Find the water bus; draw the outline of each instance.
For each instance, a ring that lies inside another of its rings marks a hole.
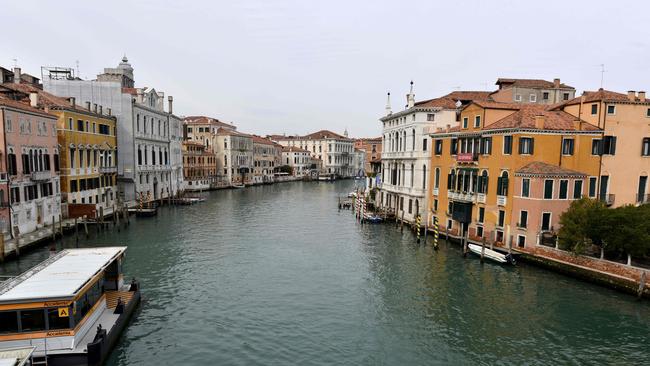
[[[134,280],[126,285],[122,271],[122,262],[126,247],[104,247],[100,248],[66,249],[56,254],[20,275],[0,284],[0,351],[25,347],[34,347],[32,364],[53,366],[64,365],[99,365],[103,363],[140,301],[139,284]]]

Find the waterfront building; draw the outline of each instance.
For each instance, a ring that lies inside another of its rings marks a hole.
[[[219,174],[223,173],[225,180],[229,185],[236,184],[240,184],[249,185],[253,184],[253,139],[251,135],[245,134],[232,129],[220,127],[217,131],[216,140],[217,152],[217,170]]]
[[[77,105],[75,98],[61,98],[40,89],[37,85],[22,83],[7,83],[0,87],[2,93],[13,93],[14,98],[30,99],[34,107],[46,110],[58,117],[57,126],[58,143],[61,149],[56,163],[60,172],[60,183],[64,216],[75,215],[75,213],[85,214],[94,217],[108,213],[116,203],[117,188],[116,184],[117,158],[116,118],[104,113],[104,108],[95,104],[91,106],[89,102],[82,106]]]
[[[253,165],[252,184],[268,184],[273,183],[275,168],[277,167],[276,163],[279,156],[277,144],[268,139],[256,135],[252,135],[253,149]]]
[[[4,157],[0,166],[0,228],[5,236],[17,237],[34,231],[47,225],[52,225],[55,220],[61,220],[61,196],[59,174],[59,149],[56,126],[58,117],[47,110],[39,108],[38,93],[20,93],[22,79],[16,76],[13,83],[2,83],[0,97],[0,121],[2,121],[2,144],[0,148],[0,154]],[[15,74],[19,75],[21,71],[17,70]]]
[[[286,146],[282,148],[282,165],[290,166],[292,168],[292,172],[293,176],[300,177],[310,174],[312,163],[312,159],[311,155],[309,151],[298,147],[292,146]]]
[[[183,144],[183,151],[184,187],[184,191],[194,191],[207,190],[211,188],[215,179],[217,170],[216,157],[212,149],[207,147],[199,141],[185,141]]]
[[[428,178],[430,171],[432,146],[428,135],[430,131],[440,128],[450,128],[458,125],[457,113],[461,106],[473,100],[485,100],[489,98],[490,92],[462,91],[457,91],[438,98],[416,102],[411,81],[411,88],[407,96],[406,108],[402,111],[393,113],[390,103],[390,93],[388,97],[385,116],[380,119],[383,129],[382,151],[381,156],[382,166],[378,197],[379,206],[393,212],[399,217],[407,221],[413,221],[418,214],[424,214],[427,206],[427,197]]]
[[[236,131],[236,126],[232,124],[223,122],[215,118],[204,116],[188,116],[183,119],[183,132],[185,140],[190,141],[198,142],[202,144],[215,155],[217,159],[224,154],[222,145],[217,143],[217,133],[219,128]],[[231,184],[227,174],[225,174],[223,169],[217,169],[216,175],[210,179],[211,188],[219,188],[227,186]]]
[[[561,83],[559,78],[549,81],[538,79],[499,78],[495,83],[499,89],[491,94],[491,99],[498,102],[513,103],[521,103],[554,104],[573,99],[575,96],[575,88],[571,86]]]
[[[601,89],[593,92],[585,91],[582,96],[571,100],[556,108],[599,127],[602,131],[601,136],[594,136],[586,148],[599,163],[600,171],[592,179],[597,179],[595,190],[591,196],[601,200],[610,206],[615,207],[631,204],[641,204],[650,202],[650,188],[648,182],[650,171],[650,103],[644,91],[630,91],[626,94]]]
[[[103,73],[97,76],[97,80],[82,80],[74,75],[74,70],[67,68],[43,68],[45,90],[58,96],[75,98],[78,104],[88,103],[101,105],[105,108],[110,108],[117,119],[118,163],[118,180],[119,200],[130,202],[142,198],[154,200],[176,195],[182,187],[183,180],[181,143],[182,139],[180,119],[172,114],[173,97],[168,97],[169,111],[164,111],[164,93],[157,91],[153,88],[135,88],[133,69],[125,56],[116,68],[105,68]]]
[[[473,101],[460,111],[461,125],[451,128],[440,128],[431,134],[432,148],[430,179],[432,183],[428,191],[430,199],[428,211],[437,218],[442,231],[445,227],[453,237],[468,236],[471,241],[479,242],[484,238],[497,244],[510,245],[514,236],[517,245],[525,248],[547,237],[553,238],[559,226],[559,212],[567,208],[571,200],[594,194],[595,182],[599,169],[598,157],[591,155],[592,140],[603,133],[597,126],[563,111],[553,110],[541,104],[500,103],[489,101]]]
[[[355,177],[366,177],[366,172],[365,168],[366,166],[366,151],[362,149],[354,148],[352,156],[352,167]]]
[[[374,138],[359,138],[354,141],[354,147],[357,149],[364,150],[366,155],[365,157],[364,166],[365,173],[368,175],[376,174],[380,171],[376,169],[381,158],[382,148],[382,137],[376,137]],[[372,167],[374,163],[375,167]]]
[[[354,154],[354,141],[347,136],[347,131],[345,131],[343,136],[328,130],[322,130],[303,136],[296,135],[292,136],[276,135],[267,136],[272,140],[283,146],[301,148],[309,151],[312,157],[320,159],[323,163],[322,172],[330,174],[334,174],[340,177],[351,177],[355,175],[355,167],[353,166]]]

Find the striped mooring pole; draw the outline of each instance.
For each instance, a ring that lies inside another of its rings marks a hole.
[[[416,218],[416,223],[417,239],[417,243],[420,243],[420,238],[421,232],[420,227],[421,229],[421,217],[419,214]]]
[[[434,216],[433,221],[433,230],[434,234],[433,236],[434,238],[433,243],[434,249],[437,249],[438,248],[438,244],[439,230],[438,218]]]

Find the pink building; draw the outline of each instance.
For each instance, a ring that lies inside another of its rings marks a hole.
[[[57,116],[36,108],[38,98],[35,92],[26,100],[10,93],[3,93],[0,97],[0,136],[3,140],[0,144],[0,192],[2,207],[0,214],[0,229],[13,237],[31,232],[46,225],[51,225],[55,216],[59,221],[61,213],[59,177],[57,170],[58,166],[58,149],[56,125]],[[8,192],[10,204],[7,208],[5,192]]]
[[[515,172],[512,219],[510,224],[513,229],[513,244],[521,248],[528,248],[532,246],[541,244],[554,246],[556,235],[559,229],[559,223],[560,215],[569,208],[572,201],[579,199],[584,195],[587,175],[580,172],[541,162],[535,161],[526,165]]]

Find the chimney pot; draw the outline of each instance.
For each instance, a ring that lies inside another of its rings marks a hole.
[[[99,114],[103,114],[103,106],[101,105],[99,105]]]
[[[71,97],[69,98],[70,106],[74,108],[75,106],[76,108],[76,99],[75,97]]]
[[[107,108],[107,112],[108,116],[112,116],[112,110],[111,108]]]
[[[554,85],[554,88],[560,88],[560,80],[559,78],[555,78],[553,81]]]
[[[21,80],[21,68],[17,67],[16,66],[13,70],[14,74],[14,83],[19,84],[20,84]]]
[[[633,101],[637,100],[636,99],[636,95],[635,91],[631,90],[627,92],[627,94],[628,100]]]
[[[29,95],[30,102],[30,106],[36,108],[38,107],[38,97],[39,97],[37,92],[30,92]]]
[[[173,114],[173,96],[168,96],[168,101],[169,111],[168,109],[169,114]]]
[[[86,108],[89,112],[91,109],[91,102],[87,101],[86,104]]]
[[[536,116],[535,117],[535,128],[538,129],[544,129],[545,127],[545,119],[546,119],[544,115],[538,115]]]
[[[639,91],[638,93],[638,97],[640,102],[645,102],[646,100],[646,92],[644,91]]]
[[[98,106],[95,102],[93,105],[93,112],[96,113],[97,113],[98,107]]]

